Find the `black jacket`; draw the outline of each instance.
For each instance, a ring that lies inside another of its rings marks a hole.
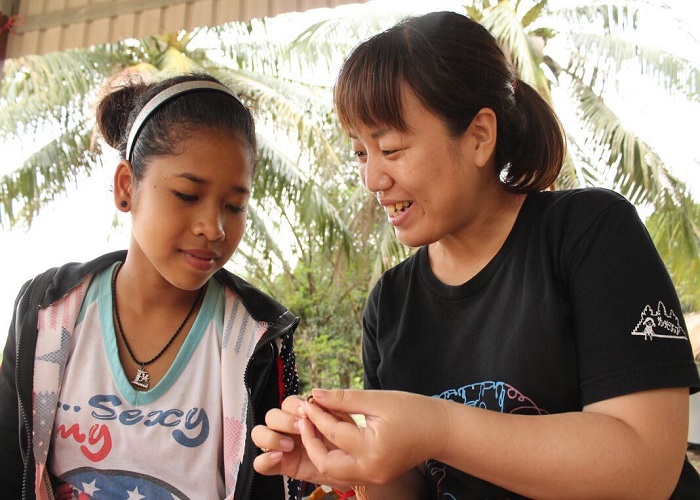
[[[32,449],[32,416],[33,372],[37,331],[38,312],[63,297],[72,289],[101,270],[126,257],[125,250],[104,255],[88,263],[72,263],[46,271],[24,285],[18,294],[0,369],[0,497],[30,499],[36,495],[34,486],[36,470]],[[275,339],[280,338],[291,347],[292,336],[299,320],[281,305],[240,278],[223,269],[215,273],[215,278],[240,296],[247,309],[256,320],[268,322],[269,328],[256,347],[246,372],[246,381],[252,410],[248,420],[248,436],[235,492],[235,499],[285,499],[284,479],[280,476],[266,477],[254,472],[252,462],[259,451],[250,440],[250,431],[257,422],[264,422],[264,415],[270,408],[278,407],[282,398],[298,391],[298,384],[294,383],[280,394],[282,375],[277,368],[280,355]],[[288,480],[292,499],[298,495],[299,482]]]

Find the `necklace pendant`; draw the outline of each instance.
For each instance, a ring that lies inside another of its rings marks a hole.
[[[149,385],[149,381],[150,377],[142,364],[141,367],[137,369],[137,372],[134,378],[131,382],[134,385],[148,390]]]

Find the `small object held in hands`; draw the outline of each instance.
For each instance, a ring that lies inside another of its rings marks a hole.
[[[351,415],[347,413],[330,410],[315,402],[313,395],[309,394],[311,395],[306,396],[306,401],[312,404],[316,404],[318,406],[322,408],[327,412],[346,422],[351,423],[357,425],[356,419],[353,419]]]

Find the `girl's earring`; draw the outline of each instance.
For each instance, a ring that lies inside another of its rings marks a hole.
[[[126,200],[122,200],[120,204],[122,208],[126,208],[128,206],[128,202]]]

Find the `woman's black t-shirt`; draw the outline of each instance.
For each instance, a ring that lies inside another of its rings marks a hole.
[[[430,271],[427,246],[382,276],[369,297],[364,316],[363,352],[366,388],[407,391],[446,399],[499,412],[538,415],[579,411],[586,405],[617,396],[651,389],[700,385],[678,299],[669,275],[634,207],[620,195],[605,189],[564,190],[528,194],[511,232],[497,255],[474,277],[458,287],[442,284]],[[518,498],[515,494],[429,459],[426,476],[433,498]]]

